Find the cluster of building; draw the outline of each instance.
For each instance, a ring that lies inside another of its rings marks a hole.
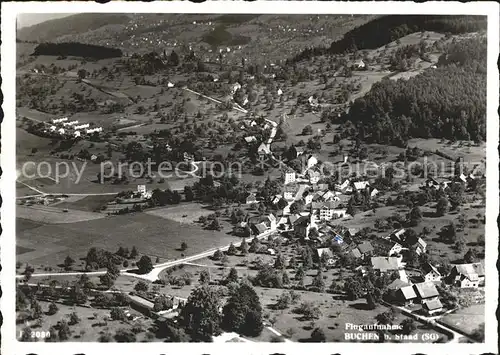
[[[91,135],[95,133],[99,133],[103,131],[103,127],[96,127],[90,128],[90,123],[81,123],[77,120],[69,121],[68,117],[61,117],[63,118],[53,119],[47,131],[58,134],[62,136],[71,136],[76,138],[80,137],[84,134]]]
[[[428,263],[417,269],[407,267],[405,258],[410,253],[423,254],[427,252],[427,243],[420,237],[407,234],[405,229],[394,230],[386,236],[369,238],[361,241],[356,236],[358,231],[352,228],[339,227],[341,221],[351,218],[344,205],[351,193],[360,192],[375,198],[380,192],[372,187],[369,180],[346,179],[332,189],[326,184],[319,183],[323,177],[318,166],[318,160],[312,155],[306,156],[297,148],[297,156],[303,156],[303,169],[300,173],[287,166],[282,172],[283,185],[282,192],[270,199],[278,212],[276,216],[271,214],[248,224],[253,233],[257,235],[267,232],[291,232],[296,237],[302,238],[314,246],[318,258],[323,259],[330,265],[334,265],[338,259],[330,248],[332,241],[337,243],[341,251],[356,260],[357,270],[364,273],[370,269],[385,273],[396,273],[398,277],[389,286],[393,303],[404,306],[419,304],[421,311],[429,317],[444,311],[437,286],[443,281],[460,288],[478,288],[484,284],[484,268],[481,263],[459,264],[453,265],[450,273],[442,276],[436,266]],[[246,199],[246,204],[255,204],[259,202],[256,193],[250,193]],[[300,204],[299,213],[293,206],[294,202]],[[241,222],[239,228],[247,226],[247,222]],[[347,155],[341,163],[346,163],[348,159]],[[433,183],[435,179],[429,179],[427,183]],[[441,187],[442,183],[435,183]]]

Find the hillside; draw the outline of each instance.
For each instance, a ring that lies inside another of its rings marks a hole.
[[[298,61],[318,55],[331,54],[338,54],[348,51],[355,51],[365,49],[374,49],[387,44],[411,33],[426,31],[433,31],[443,33],[458,34],[486,30],[487,24],[487,19],[483,16],[451,16],[437,15],[433,16],[413,15],[391,15],[377,18],[359,26],[346,33],[341,40],[332,42],[329,48],[323,47],[308,48],[294,58],[293,61]]]
[[[58,37],[73,34],[78,34],[94,30],[106,25],[115,24],[125,24],[130,21],[129,15],[125,14],[88,13],[69,16],[64,18],[51,20],[35,25],[18,30],[17,37],[20,40],[25,41],[48,42],[56,40]]]
[[[385,80],[374,85],[371,91],[353,103],[348,114],[343,118],[357,125],[357,131],[361,138],[380,143],[402,145],[410,138],[440,138],[482,141],[486,139],[486,39],[474,38],[450,45],[446,53],[440,57],[438,68],[426,72],[408,80]]]

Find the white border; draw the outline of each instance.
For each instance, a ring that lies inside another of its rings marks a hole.
[[[9,355],[33,353],[44,355],[84,353],[89,354],[99,354],[105,351],[114,351],[123,354],[153,353],[158,354],[217,354],[237,352],[241,354],[269,354],[273,353],[302,354],[311,350],[318,354],[357,353],[371,349],[378,353],[417,354],[476,354],[488,352],[498,353],[496,312],[498,299],[498,272],[496,268],[498,245],[498,231],[496,223],[499,209],[498,190],[499,174],[498,143],[499,123],[497,110],[499,102],[499,73],[496,65],[499,51],[499,5],[495,2],[429,2],[420,4],[412,2],[339,2],[264,1],[256,2],[224,1],[211,1],[199,4],[187,2],[163,2],[145,3],[123,2],[112,2],[104,5],[91,2],[34,2],[2,4],[1,31],[2,35],[1,64],[4,120],[2,126],[2,143],[1,166],[3,170],[0,186],[3,202],[1,211],[3,232],[0,238],[2,270],[0,279],[3,293],[0,303],[3,317],[2,334],[2,352]],[[170,343],[131,343],[125,344],[107,343],[22,343],[15,340],[15,282],[15,88],[15,21],[17,13],[76,13],[81,12],[134,13],[138,12],[167,13],[235,13],[310,14],[463,14],[488,16],[487,145],[487,166],[486,243],[488,251],[485,261],[487,274],[485,328],[486,344],[397,344],[328,343],[324,344],[279,343],[264,343],[246,344],[230,343],[217,345],[189,343],[174,344]]]

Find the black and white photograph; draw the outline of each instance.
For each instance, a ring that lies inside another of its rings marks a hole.
[[[497,351],[498,239],[498,84],[499,8],[497,3],[411,4],[341,4],[286,2],[225,3],[202,4],[133,3],[58,3],[8,4],[2,10],[2,111],[2,256],[2,351],[46,353],[65,345],[77,352],[89,345],[102,350],[100,343],[191,343],[204,353],[227,346],[246,354],[253,349],[303,353],[309,349],[332,351],[319,343],[333,343],[347,353],[382,349],[389,344],[400,344],[402,351],[473,353]]]

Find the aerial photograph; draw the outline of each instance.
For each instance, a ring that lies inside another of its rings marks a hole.
[[[466,15],[384,15],[92,13],[61,14],[20,14],[17,19],[16,48],[16,290],[15,294],[16,338],[24,342],[40,342],[387,343],[485,343],[485,278],[487,17]]]

